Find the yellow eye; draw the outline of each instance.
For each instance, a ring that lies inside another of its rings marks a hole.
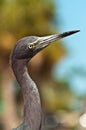
[[[31,43],[28,45],[29,49],[33,49],[36,48],[37,44],[38,46],[38,41],[34,41],[36,42]]]
[[[28,48],[29,46],[29,49],[33,49],[34,47],[34,45],[33,44],[29,44]]]

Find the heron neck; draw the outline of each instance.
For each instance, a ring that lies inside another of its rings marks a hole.
[[[32,79],[30,77],[28,73],[26,64],[25,62],[21,60],[21,61],[14,62],[16,63],[12,65],[13,70],[17,80],[22,90],[23,97],[24,101],[24,122],[30,129],[31,130],[39,130],[41,126],[41,108],[40,97],[37,86],[36,85]]]

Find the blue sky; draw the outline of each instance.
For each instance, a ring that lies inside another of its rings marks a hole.
[[[85,74],[77,74],[72,73],[72,69],[75,68],[80,68],[80,71],[86,72],[86,14],[86,0],[55,0],[57,8],[56,11],[56,18],[59,25],[59,28],[60,32],[66,31],[79,29],[80,31],[81,32],[74,35],[71,35],[71,36],[64,39],[63,40],[63,44],[67,50],[68,51],[68,55],[58,64],[60,65],[56,64],[54,67],[54,74],[55,78],[58,78],[58,74],[60,78],[68,77],[68,79],[67,79],[72,90],[78,94],[81,95],[86,94],[86,79]],[[70,75],[72,76],[69,76]]]

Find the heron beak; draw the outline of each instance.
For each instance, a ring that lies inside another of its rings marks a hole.
[[[65,32],[61,34],[57,34],[43,37],[40,37],[39,40],[40,42],[38,47],[40,50],[46,47],[52,43],[53,42],[68,36],[78,32],[81,30],[75,30],[71,31]]]

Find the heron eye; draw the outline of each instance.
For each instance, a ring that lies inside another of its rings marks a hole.
[[[29,49],[33,49],[37,46],[33,43],[30,43],[28,46]]]
[[[34,45],[33,44],[29,44],[28,48],[29,46],[29,49],[33,49],[34,47]]]
[[[29,44],[28,47],[29,49],[33,49],[36,48],[36,47],[38,43],[38,41],[36,41],[34,42]]]

